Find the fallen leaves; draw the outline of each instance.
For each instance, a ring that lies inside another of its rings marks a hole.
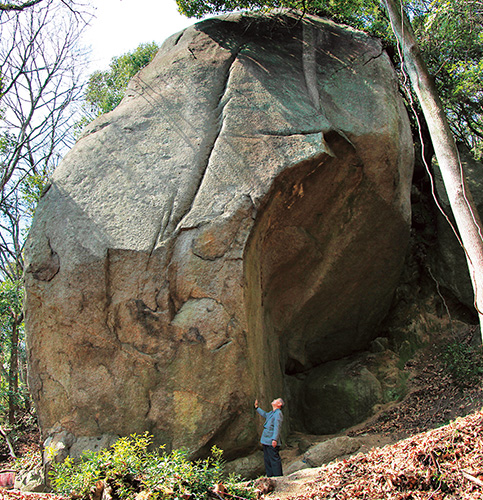
[[[13,490],[11,491],[6,491],[0,492],[0,499],[3,500],[56,500],[65,500],[65,497],[53,494],[47,493],[38,493],[22,492],[18,490]]]
[[[307,484],[303,494],[291,497],[291,500],[354,500],[358,499],[373,500],[483,500],[483,410],[458,419],[443,427],[419,434],[383,448],[374,449],[366,454],[359,454],[342,461],[333,462],[320,468],[317,479]],[[16,491],[0,492],[0,498],[7,500],[63,500],[60,496],[49,494],[23,493]],[[223,493],[219,484],[215,489],[221,498]]]
[[[420,434],[386,447],[372,450],[366,455],[360,454],[343,461],[331,463],[321,468],[318,479],[308,486],[303,494],[292,497],[292,500],[312,500],[335,499],[339,500],[370,499],[398,500],[441,499],[475,500],[483,498],[483,410],[458,419],[446,426]]]

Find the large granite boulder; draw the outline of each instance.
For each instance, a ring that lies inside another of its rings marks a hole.
[[[362,349],[377,335],[377,327],[387,312],[401,271],[409,235],[412,138],[393,68],[379,41],[362,33],[318,18],[282,13],[270,16],[236,15],[203,21],[167,40],[152,63],[134,78],[120,107],[92,123],[55,172],[36,213],[26,250],[26,322],[31,389],[44,437],[55,440],[55,434],[72,436],[71,444],[148,430],[158,443],[187,448],[197,457],[216,444],[224,449],[227,459],[254,449],[261,421],[254,415],[252,402],[257,396],[266,406],[273,396],[285,396],[286,379]]]

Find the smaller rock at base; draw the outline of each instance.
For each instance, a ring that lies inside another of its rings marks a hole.
[[[304,460],[300,459],[293,462],[284,468],[284,475],[289,475],[294,473],[300,470],[306,469],[312,467]]]
[[[15,482],[15,489],[24,492],[29,492],[42,493],[46,491],[45,479],[42,467],[38,467],[26,472],[19,472],[16,477]]]
[[[352,454],[359,450],[361,446],[361,442],[357,439],[346,436],[340,436],[323,442],[313,447],[305,453],[304,458],[310,467],[318,467],[341,457]]]
[[[103,435],[92,437],[82,436],[76,439],[72,445],[70,449],[70,456],[75,460],[79,459],[85,451],[90,451],[96,453],[103,449],[111,447],[119,438],[119,436],[111,434],[101,434]]]
[[[254,479],[264,474],[265,472],[263,455],[263,451],[256,451],[255,453],[226,463],[224,468],[227,475],[231,474],[235,474],[248,479]]]

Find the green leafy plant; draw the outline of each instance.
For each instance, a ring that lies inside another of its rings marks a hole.
[[[78,463],[69,457],[64,462],[52,465],[50,475],[52,487],[56,493],[90,499],[104,489],[109,490],[113,497],[121,499],[133,499],[141,492],[147,492],[151,498],[182,500],[203,500],[208,498],[210,490],[222,482],[225,491],[231,495],[250,499],[255,498],[255,490],[239,485],[240,478],[233,476],[223,479],[223,459],[221,450],[213,446],[211,457],[204,460],[190,461],[186,450],[175,450],[167,454],[162,446],[155,451],[149,451],[153,438],[146,433],[142,435],[134,434],[128,437],[121,438],[110,448],[95,452],[85,452]]]
[[[456,341],[449,344],[443,352],[442,358],[447,370],[457,384],[463,387],[471,386],[479,382],[483,375],[483,348],[481,345],[475,346],[465,342],[458,342]]]
[[[20,278],[16,279],[4,277],[0,284],[0,358],[1,362],[0,379],[0,422],[8,421],[13,428],[18,418],[17,413],[24,410],[29,404],[26,384],[20,369],[25,363],[24,332],[23,314],[22,310],[23,294],[22,282]],[[11,263],[9,268],[13,277],[18,273],[18,265]]]
[[[95,71],[89,78],[85,96],[84,110],[86,111],[86,121],[89,122],[95,117],[113,110],[120,102],[124,96],[128,84],[132,77],[151,62],[159,49],[159,47],[155,42],[140,44],[135,50],[113,58],[107,71]]]

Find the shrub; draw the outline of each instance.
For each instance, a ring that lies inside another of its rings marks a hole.
[[[443,358],[446,368],[456,384],[462,387],[468,387],[476,384],[481,380],[483,373],[483,350],[482,345],[474,346],[466,342],[459,342],[455,341],[448,345],[443,353]]]
[[[119,439],[111,448],[95,452],[85,452],[77,464],[70,456],[62,463],[53,465],[50,474],[52,488],[59,494],[91,499],[106,490],[110,492],[113,498],[126,499],[134,499],[141,492],[146,492],[151,499],[194,500],[205,500],[215,486],[221,483],[229,495],[251,499],[255,498],[254,488],[244,487],[239,484],[240,479],[234,475],[223,480],[223,466],[222,451],[215,447],[212,448],[212,456],[204,460],[190,461],[185,450],[175,450],[167,454],[162,447],[154,451],[148,451],[153,439],[146,433],[142,435],[133,435]]]

